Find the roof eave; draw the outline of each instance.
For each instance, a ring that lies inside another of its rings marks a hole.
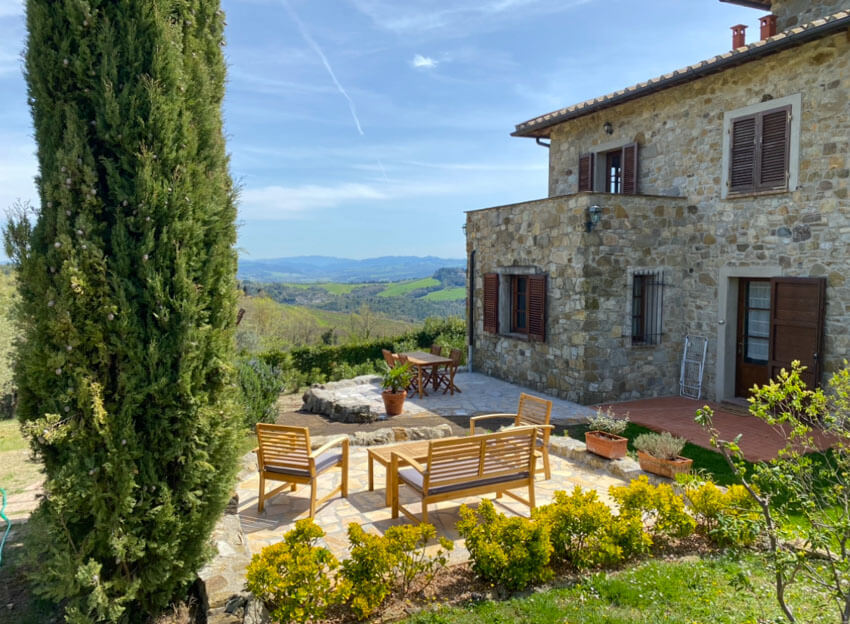
[[[771,0],[720,0],[721,2],[743,6],[760,10],[770,10],[772,5]]]
[[[627,88],[609,98],[604,95],[599,103],[585,106],[577,110],[549,114],[550,119],[525,127],[529,122],[518,124],[510,136],[536,138],[548,138],[553,127],[564,122],[604,110],[670,88],[750,62],[830,35],[850,27],[850,13],[843,17],[831,20],[821,25],[796,32],[780,33],[773,38],[756,43],[744,50],[721,56],[718,61],[705,61],[682,71],[675,71],[668,77],[662,78],[638,88]]]

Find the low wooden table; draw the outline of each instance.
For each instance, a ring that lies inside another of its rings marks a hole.
[[[418,441],[405,442],[389,445],[367,447],[368,457],[368,491],[374,491],[374,461],[378,462],[385,468],[386,476],[386,494],[385,499],[387,507],[393,503],[391,499],[393,489],[392,480],[396,477],[390,473],[391,452],[400,450],[417,461],[426,461],[428,456],[429,440],[422,440]]]
[[[422,378],[422,374],[423,368],[431,367],[436,373],[436,368],[439,366],[452,364],[452,359],[420,351],[415,351],[400,354],[407,357],[408,362],[413,366],[417,368],[417,385],[419,398],[423,398],[423,394],[427,394],[424,390]],[[435,379],[436,384],[436,375],[432,375]]]

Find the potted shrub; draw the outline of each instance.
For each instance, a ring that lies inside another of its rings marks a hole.
[[[680,455],[683,448],[686,443],[685,439],[676,437],[667,432],[642,434],[636,437],[633,443],[638,452],[639,463],[642,470],[673,479],[677,474],[690,472],[693,461]]]
[[[609,459],[615,459],[625,457],[627,450],[628,439],[619,435],[624,432],[629,421],[628,413],[624,418],[617,418],[609,406],[604,413],[601,408],[597,410],[596,414],[587,420],[591,430],[585,433],[585,439],[587,451]]]
[[[383,390],[382,395],[386,412],[388,416],[394,416],[402,413],[404,401],[407,394],[407,389],[413,378],[413,373],[408,362],[387,369],[383,376],[382,383]]]

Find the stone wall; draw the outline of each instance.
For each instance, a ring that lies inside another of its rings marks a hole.
[[[673,394],[678,390],[678,355],[681,349],[684,290],[699,281],[683,267],[685,246],[678,227],[689,219],[685,198],[651,197],[585,193],[468,213],[467,236],[477,255],[474,288],[476,342],[473,354],[473,369],[584,404],[620,398]],[[482,316],[483,274],[490,272],[512,273],[512,267],[532,268],[547,275],[546,342],[530,342],[514,335],[484,333]],[[657,346],[631,346],[630,275],[633,270],[664,267],[665,281],[663,308],[664,335]],[[585,229],[588,206],[596,204],[602,208],[602,219],[590,234]],[[689,284],[683,286],[683,274]]]
[[[850,9],[850,0],[772,0],[771,12],[777,16],[777,27],[779,31],[801,25],[842,10]]]
[[[723,297],[735,295],[738,276],[827,276],[825,371],[835,370],[850,353],[850,291],[847,246],[850,242],[850,200],[848,196],[850,129],[850,39],[843,33],[565,123],[553,129],[550,156],[550,199],[468,213],[468,251],[476,250],[474,368],[583,403],[676,393],[682,341],[687,332],[710,338],[705,383],[709,398],[726,398],[716,377],[724,374],[724,360],[718,361],[735,323],[719,305]],[[798,188],[788,192],[721,199],[723,124],[724,111],[802,93]],[[497,266],[535,266],[550,276],[546,343],[540,344],[484,334],[481,316],[482,275]],[[652,197],[576,193],[578,156],[602,145],[635,141],[640,145],[639,191]],[[632,348],[628,344],[628,327],[615,321],[627,306],[628,271],[636,267],[665,269],[664,342],[661,347]],[[591,235],[583,231],[588,200],[603,207],[603,221]],[[602,129],[607,120],[615,126],[611,137]]]

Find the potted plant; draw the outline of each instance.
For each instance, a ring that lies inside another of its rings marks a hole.
[[[637,436],[633,443],[638,452],[639,463],[642,470],[673,479],[677,474],[690,472],[693,460],[681,456],[680,454],[686,443],[685,439],[673,436],[668,432],[661,433],[648,433]]]
[[[388,416],[394,416],[402,413],[404,401],[407,394],[407,389],[411,382],[413,377],[413,372],[408,362],[391,367],[387,366],[387,369],[383,376],[382,383],[383,390],[382,395],[386,412]]]
[[[604,412],[601,408],[597,410],[596,414],[587,420],[591,430],[585,433],[585,439],[587,451],[609,459],[615,459],[625,457],[627,450],[628,439],[619,435],[624,432],[629,422],[628,413],[622,418],[617,418],[610,406]]]

